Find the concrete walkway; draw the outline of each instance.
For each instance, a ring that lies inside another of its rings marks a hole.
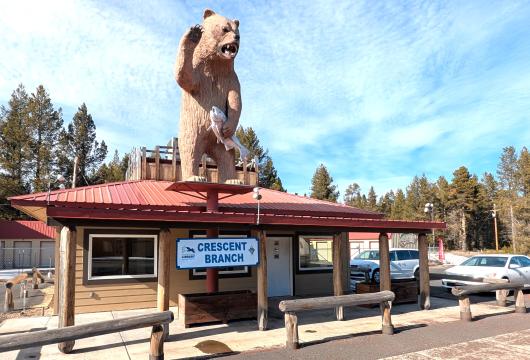
[[[185,330],[176,319],[170,326],[170,336],[164,347],[166,359],[176,359],[200,357],[223,353],[237,353],[277,347],[282,347],[285,343],[285,333],[283,319],[272,313],[269,322],[270,330],[264,332],[256,331],[256,321],[240,321],[227,324],[193,327]],[[95,337],[76,341],[74,351],[68,355],[64,355],[59,352],[56,345],[52,345],[1,354],[1,358],[6,360],[15,359],[110,359],[114,360],[127,359],[145,359],[148,353],[150,329],[145,328]],[[381,332],[381,320],[379,310],[356,307],[345,309],[346,321],[338,322],[333,320],[334,316],[333,311],[325,311],[302,313],[299,317],[299,336],[302,343],[319,342]],[[455,300],[432,298],[433,310],[427,311],[418,311],[416,304],[395,305],[392,318],[395,327],[403,331],[428,326],[434,324],[442,324],[459,320],[459,311]],[[11,334],[57,327],[57,317],[37,317],[29,318],[9,319],[0,325],[0,334]],[[76,315],[76,324],[82,324],[125,317],[155,311],[153,310],[135,310],[84,314]],[[496,307],[493,302],[472,304],[473,316],[484,317],[496,314],[513,312],[513,306],[506,308]]]

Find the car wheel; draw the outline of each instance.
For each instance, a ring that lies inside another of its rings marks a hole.
[[[416,281],[419,281],[420,277],[419,273],[419,269],[420,268],[416,269],[414,273],[414,277]]]
[[[374,283],[378,284],[380,281],[380,271],[379,269],[375,269],[372,274],[372,283]]]

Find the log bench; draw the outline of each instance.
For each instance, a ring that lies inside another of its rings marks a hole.
[[[503,290],[513,290],[515,299],[515,313],[526,313],[523,290],[524,285],[520,283],[484,283],[486,284],[464,286],[460,287],[455,287],[451,290],[452,294],[458,298],[460,310],[460,319],[466,321],[472,321],[472,312],[471,314],[469,295],[478,293]],[[497,301],[497,304],[506,306],[505,300],[503,301]]]
[[[297,312],[313,310],[338,308],[346,306],[353,306],[371,304],[380,304],[382,315],[382,334],[392,335],[394,330],[391,320],[391,304],[395,297],[394,293],[390,291],[382,291],[382,292],[363,294],[358,294],[313,298],[289,300],[284,300],[280,302],[279,307],[280,311],[284,312],[285,324],[287,338],[286,343],[286,348],[291,349],[297,349],[299,346]]]
[[[164,311],[155,313],[105,321],[96,322],[89,324],[79,325],[47,330],[37,331],[11,335],[0,336],[0,353],[9,351],[29,348],[65,342],[90,337],[117,332],[152,326],[150,341],[149,360],[163,360],[164,356],[163,352],[164,334],[163,325],[168,324],[173,321],[175,315],[170,311]]]

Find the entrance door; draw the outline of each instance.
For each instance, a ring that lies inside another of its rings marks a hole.
[[[292,258],[291,249],[292,237],[267,237],[267,264],[268,286],[268,297],[281,296],[292,296]]]

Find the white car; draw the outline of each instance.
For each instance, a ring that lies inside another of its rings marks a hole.
[[[405,249],[397,248],[389,250],[390,260],[391,279],[410,279],[414,278],[418,279],[419,275],[419,255],[418,250],[412,249]],[[366,275],[373,283],[379,283],[380,278],[379,261],[379,250],[365,250],[360,253],[350,261],[350,275],[352,280],[361,281],[365,280]]]
[[[530,258],[522,255],[514,255],[496,254],[494,255],[479,255],[471,257],[461,264],[446,270],[444,274],[455,276],[467,277],[471,279],[452,279],[446,278],[442,279],[442,286],[449,289],[455,286],[481,284],[483,278],[507,279],[511,282],[520,282],[526,284],[530,284]]]

